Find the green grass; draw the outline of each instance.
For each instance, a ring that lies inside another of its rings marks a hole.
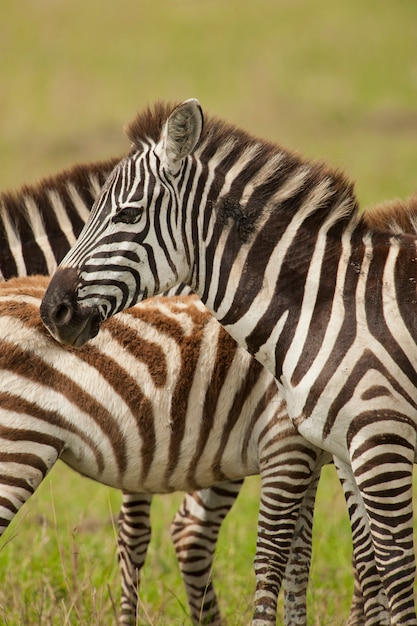
[[[345,169],[355,182],[362,206],[415,192],[417,185],[417,49],[415,0],[352,0],[343,3],[330,0],[154,0],[89,1],[29,0],[24,3],[2,0],[0,8],[0,189],[14,187],[78,162],[106,158],[123,152],[128,146],[121,129],[140,107],[153,100],[198,97],[205,108],[253,132]],[[65,468],[56,467],[4,538],[0,555],[0,624],[111,624],[119,591],[113,514],[117,514],[120,494],[82,479]],[[345,507],[334,475],[329,467],[320,488],[316,516],[313,565],[309,601],[310,625],[342,624],[348,613],[352,583],[350,565],[350,540]],[[215,578],[222,608],[231,626],[239,626],[250,621],[254,582],[252,570],[258,500],[257,479],[252,479],[223,528],[215,565]],[[142,623],[162,625],[188,624],[184,595],[167,527],[181,496],[156,498],[153,509],[154,536],[143,576],[143,600],[148,616]]]
[[[120,504],[119,492],[84,479],[59,462],[17,516],[3,538],[0,553],[0,623],[12,626],[20,624],[31,625],[90,624],[95,626],[112,623],[119,600],[120,585],[116,554],[116,537],[115,522]],[[336,480],[333,468],[325,468],[319,495],[309,606],[312,616],[321,612],[323,621],[312,618],[310,624],[333,624],[347,616],[352,584],[350,565],[349,527],[340,488]],[[247,480],[241,494],[222,528],[214,563],[214,578],[222,611],[231,626],[250,623],[255,583],[252,564],[255,550],[257,513],[259,502],[259,478],[254,477]],[[153,536],[142,577],[141,599],[143,603],[139,624],[164,626],[191,624],[185,596],[169,532],[169,524],[182,498],[181,494],[155,497],[152,507]],[[332,519],[327,518],[323,492],[332,502]]]
[[[93,626],[114,623],[120,595],[120,583],[116,554],[116,535],[115,524],[121,500],[120,493],[81,477],[59,462],[34,495],[18,514],[2,539],[0,551],[0,625],[51,626],[87,624]],[[324,468],[318,491],[315,517],[312,564],[308,598],[309,626],[343,626],[348,616],[353,586],[351,567],[350,529],[341,489],[332,466]],[[253,570],[259,497],[259,477],[252,477],[246,481],[242,492],[222,527],[215,557],[213,575],[222,612],[230,626],[239,626],[250,623],[255,582]],[[141,600],[143,604],[138,624],[148,626],[191,626],[186,599],[169,531],[169,524],[181,501],[182,494],[155,496],[151,511],[153,535],[142,576]],[[281,598],[279,611],[283,616]]]

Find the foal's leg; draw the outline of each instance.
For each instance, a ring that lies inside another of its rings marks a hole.
[[[195,624],[208,624],[216,626],[221,624],[221,618],[211,577],[213,562],[213,556],[221,524],[233,505],[239,493],[243,480],[225,482],[211,488],[186,494],[181,506],[171,525],[171,533],[183,579],[185,584],[192,618]]]
[[[376,566],[375,557],[369,523],[362,498],[350,469],[335,458],[335,464],[340,481],[342,485],[348,508],[352,532],[353,554],[352,561],[354,577],[354,591],[347,626],[389,626],[390,622],[388,607],[388,601]]]
[[[57,437],[44,434],[40,437],[37,431],[26,428],[22,429],[18,428],[20,417],[18,413],[15,420],[9,418],[8,423],[14,422],[14,426],[0,425],[1,448],[0,459],[0,535],[3,533],[18,511],[35,491],[48,472],[56,462],[62,450],[64,442]]]

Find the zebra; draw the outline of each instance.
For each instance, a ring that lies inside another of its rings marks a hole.
[[[118,158],[96,163],[80,164],[17,190],[0,193],[0,274],[3,278],[38,273],[49,274],[53,272],[59,260],[75,241],[106,178],[118,162]],[[210,577],[213,555],[220,526],[238,495],[242,480],[229,482],[185,495],[184,500],[171,525],[172,537],[185,584],[191,612],[194,621],[221,620],[217,600]],[[141,548],[139,556],[137,547],[125,545],[124,562],[128,562],[131,573],[135,570],[137,579],[147,551],[142,548],[150,539],[149,514],[151,499],[148,495],[123,493],[119,522],[120,540],[134,534],[134,528],[146,529],[146,539],[135,537]],[[285,623],[303,623],[306,613],[306,589],[308,578],[308,562],[310,550],[305,544],[311,537],[311,533],[297,533],[294,543],[298,564],[290,570],[285,582]],[[350,613],[349,624],[356,625],[365,623],[362,593],[354,568],[355,590]],[[122,614],[133,615],[137,602],[137,588],[123,584],[122,591]],[[300,520],[304,519],[304,527],[311,527],[315,488],[312,482],[309,495],[303,503]],[[177,294],[188,292],[183,285],[170,293]],[[386,613],[382,607],[381,616]]]
[[[312,510],[321,467],[331,457],[304,440],[292,425],[273,377],[226,333],[196,296],[160,297],[131,309],[105,324],[100,335],[81,350],[56,344],[41,322],[38,310],[49,278],[33,275],[0,283],[0,533],[4,530],[59,458],[82,475],[126,492],[117,542],[123,585],[120,624],[129,624],[135,617],[131,589],[137,587],[136,574],[143,563],[150,537],[149,506],[152,494],[184,490],[203,490],[188,502],[207,510],[208,488],[261,473],[261,497],[255,565],[257,581],[254,624],[275,623],[276,618],[265,615],[265,607],[276,612],[276,590],[272,586],[276,564],[284,562],[296,533],[288,573],[294,592],[300,589],[298,577],[306,575],[304,563],[310,558]],[[220,617],[199,606],[202,615],[192,615],[197,623],[220,624]],[[190,548],[180,543],[190,541],[174,519],[174,538],[178,530],[177,554]],[[305,615],[288,615],[287,624],[305,623]],[[184,505],[181,511],[189,525],[194,521]],[[216,527],[206,542],[216,543]],[[287,602],[287,610],[294,609],[296,599]],[[199,514],[193,527],[201,532]],[[229,488],[223,495],[228,509]],[[301,504],[307,515],[298,515]],[[204,569],[200,576],[206,581]]]
[[[41,317],[53,336],[64,344],[80,346],[98,333],[101,323],[121,310],[183,281],[192,288],[229,333],[273,374],[285,399],[290,418],[304,438],[334,455],[348,488],[366,512],[362,519],[371,536],[378,575],[388,598],[391,624],[417,625],[413,591],[415,568],[412,528],[413,513],[411,484],[416,445],[416,367],[414,309],[416,298],[416,235],[395,233],[372,224],[360,212],[353,185],[345,174],[320,162],[312,162],[283,147],[257,138],[216,117],[204,116],[199,102],[194,98],[175,105],[159,103],[139,113],[126,129],[132,144],[131,151],[112,172],[94,206],[86,226],[52,278],[41,306]],[[359,575],[365,577],[369,568],[368,553],[361,563]]]

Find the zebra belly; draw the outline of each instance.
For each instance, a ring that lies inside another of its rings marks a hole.
[[[73,454],[70,450],[65,450],[60,459],[80,474],[91,479],[114,488],[135,493],[170,493],[176,491],[189,491],[209,487],[227,480],[234,480],[259,473],[259,468],[241,463],[237,463],[232,457],[225,457],[220,469],[212,454],[204,454],[198,464],[198,469],[191,464],[192,457],[183,454],[178,460],[175,469],[172,473],[166,458],[156,460],[145,478],[142,474],[140,463],[135,467],[133,462],[127,471],[121,472],[116,463],[107,461],[105,469],[100,472],[95,459],[85,457],[81,459]]]

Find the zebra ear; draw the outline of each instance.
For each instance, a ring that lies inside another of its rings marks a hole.
[[[179,168],[182,160],[194,150],[200,138],[203,126],[203,115],[201,107],[197,99],[188,99],[179,105],[173,110],[165,124],[161,135],[161,139],[157,147],[161,158],[162,163],[171,173],[175,173]]]

